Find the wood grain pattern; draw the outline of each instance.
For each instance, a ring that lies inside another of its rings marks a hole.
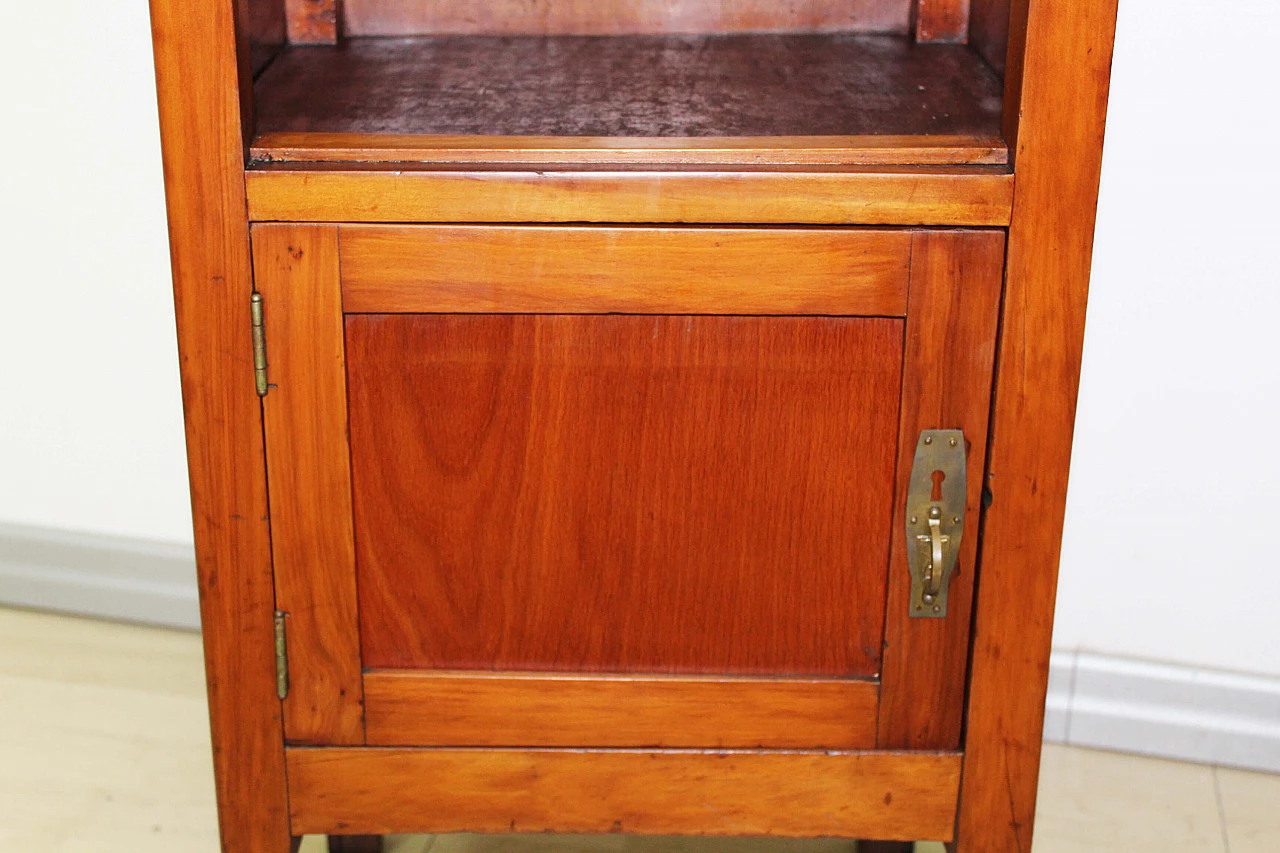
[[[337,43],[340,34],[343,0],[285,0],[288,37],[290,44],[318,45],[323,44],[331,45]]]
[[[256,286],[264,297],[270,390],[263,400],[277,608],[286,612],[291,687],[285,702],[285,735],[290,742],[351,745],[364,743],[361,676],[351,505],[350,459],[347,438],[346,384],[337,228],[333,226],[259,225],[252,230]]]
[[[362,643],[366,667],[658,673],[870,676],[879,670],[902,339],[901,320],[811,318],[450,315],[347,315],[347,342]]]
[[[998,137],[1002,84],[991,68],[965,46],[912,44],[902,37],[776,34],[726,37],[514,38],[462,37],[348,40],[336,47],[295,47],[284,52],[255,83],[259,133],[293,132],[511,136],[612,137],[931,136]]]
[[[795,748],[865,749],[875,747],[878,687],[869,680],[534,675],[514,673],[407,672],[386,670],[368,672],[364,678],[370,746],[453,746]]]
[[[513,222],[698,223],[873,225],[1006,226],[1009,221],[1013,189],[1012,175],[1002,167],[936,167],[795,171],[513,171],[415,170],[408,168],[358,170],[267,166],[247,173],[250,217],[256,221],[384,222]]]
[[[597,35],[793,31],[827,31],[906,32],[910,0],[657,0],[490,0],[481,4],[470,0],[346,0],[348,32],[356,36],[399,36],[429,34],[490,35]]]
[[[958,749],[963,719],[974,577],[997,327],[1003,278],[1004,234],[999,231],[920,231],[915,234],[904,365],[897,480],[887,611],[878,746],[891,749]],[[950,587],[947,619],[914,619],[909,616],[910,577],[905,536],[907,493],[918,436],[925,429],[963,429],[967,445],[966,531]]]
[[[1009,242],[1007,275],[993,412],[988,484],[993,500],[985,513],[969,693],[963,802],[956,849],[962,853],[1023,853],[1031,847],[1057,575],[1080,365],[1116,14],[1115,0],[1088,3],[1038,3],[1030,8],[1021,96],[1017,194]]]
[[[622,165],[783,166],[904,165],[1006,165],[1009,152],[1000,137],[958,136],[861,136],[711,137],[691,138],[617,137],[461,136],[298,132],[263,133],[254,140],[250,155],[258,162],[409,163],[526,166],[551,165],[597,167]]]
[[[967,43],[969,36],[970,10],[970,0],[915,0],[915,35],[918,43],[939,43],[962,44]]]
[[[870,753],[388,749],[291,749],[288,754],[292,824],[297,832],[535,832],[870,837],[897,841],[924,837],[943,841],[952,838],[961,760],[957,754]]]
[[[188,3],[181,0],[154,0],[151,4],[187,444],[217,797],[223,851],[238,853],[283,853],[289,849],[281,712],[274,698],[273,593],[260,405],[254,389],[248,303],[252,289],[248,227],[245,221],[240,75],[248,67],[236,50],[236,23],[231,2]]]
[[[549,313],[905,315],[911,240],[909,232],[856,230],[438,226],[344,226],[342,232],[344,306],[348,313]]]
[[[1009,46],[1011,5],[1010,0],[972,0],[969,43],[996,71],[1003,75],[1005,70]]]

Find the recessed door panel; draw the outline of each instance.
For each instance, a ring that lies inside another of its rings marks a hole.
[[[896,449],[903,322],[883,318],[422,315],[349,315],[346,326],[361,642],[365,667],[641,673],[870,676],[879,668]]]

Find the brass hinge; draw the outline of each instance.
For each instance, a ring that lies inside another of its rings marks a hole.
[[[287,696],[289,688],[289,681],[286,636],[286,612],[277,610],[274,615],[275,645],[277,696],[283,701]]]
[[[266,396],[269,389],[267,377],[267,362],[264,321],[263,298],[261,294],[255,291],[251,297],[252,340],[256,391],[259,396]]]

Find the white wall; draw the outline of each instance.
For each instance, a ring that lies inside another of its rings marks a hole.
[[[1280,595],[1272,544],[1280,532],[1280,379],[1277,371],[1280,324],[1280,117],[1276,47],[1280,39],[1280,5],[1271,0],[1120,0],[1120,17],[1059,601],[1056,646],[1280,676]]]
[[[174,324],[147,3],[73,3],[6,3],[7,45],[0,53],[0,79],[7,81],[0,142],[0,396],[0,521],[176,542],[191,541]]]
[[[1277,570],[1264,535],[1280,533],[1273,501],[1280,489],[1280,463],[1267,430],[1280,423],[1274,345],[1280,313],[1280,215],[1273,200],[1280,197],[1275,51],[1280,9],[1272,0],[1123,0],[1058,620],[1058,646],[1280,676]],[[190,536],[146,4],[73,3],[18,4],[7,12],[12,38],[0,56],[0,75],[10,82],[0,143],[0,245],[4,310],[0,355],[0,521],[183,542]]]

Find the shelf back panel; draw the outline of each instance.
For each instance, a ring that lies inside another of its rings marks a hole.
[[[645,35],[768,32],[830,32],[907,33],[910,24],[912,0],[492,0],[483,4],[470,0],[345,0],[343,11],[345,33],[351,36],[471,35]]]

